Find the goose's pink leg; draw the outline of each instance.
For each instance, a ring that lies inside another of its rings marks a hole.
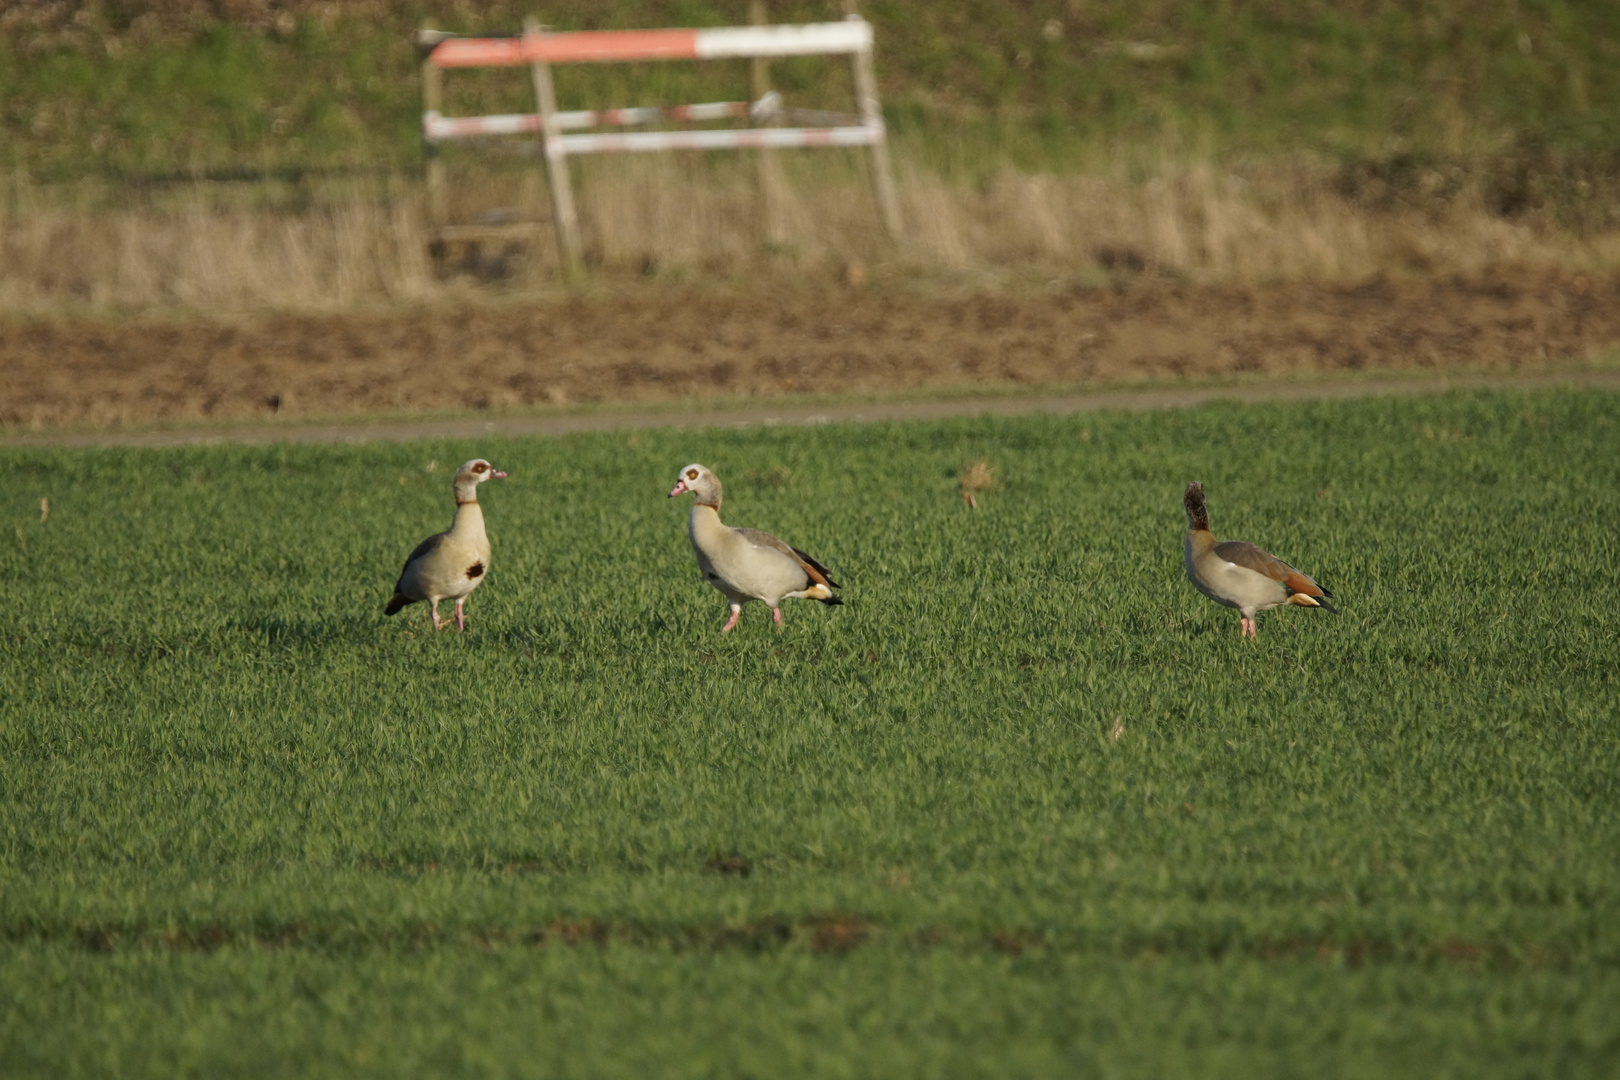
[[[465,598],[457,600],[455,604],[455,621],[457,629],[464,632],[465,628],[465,616],[463,608]]]
[[[741,604],[732,604],[730,607],[730,616],[728,620],[722,628],[721,633],[725,633],[731,631],[737,623],[740,615],[741,608]]]
[[[1256,620],[1246,616],[1242,618],[1240,629],[1240,636],[1253,640],[1257,640],[1257,629]]]
[[[783,627],[783,618],[781,609],[778,607],[772,609],[772,616],[773,622],[779,630]]]
[[[434,628],[436,631],[442,629],[444,625],[440,618],[437,608],[437,600],[430,600],[430,609]]]

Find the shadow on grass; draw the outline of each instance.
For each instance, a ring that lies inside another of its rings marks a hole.
[[[274,616],[232,620],[225,625],[227,630],[244,634],[271,646],[296,648],[323,647],[339,644],[374,645],[383,635],[380,615],[372,614],[341,614],[284,617]],[[431,629],[421,626],[403,626],[398,629],[412,629],[431,633]]]
[[[862,947],[885,944],[913,953],[937,950],[1083,956],[1162,962],[1168,958],[1206,962],[1238,959],[1275,963],[1317,962],[1335,968],[1381,965],[1460,966],[1473,971],[1571,971],[1590,963],[1569,947],[1529,947],[1510,941],[1476,941],[1437,936],[1392,934],[1344,937],[1309,935],[1109,932],[1064,934],[1025,927],[987,928],[940,925],[901,928],[869,916],[835,909],[793,913],[773,913],[745,921],[629,920],[577,915],[541,923],[491,924],[446,927],[419,921],[364,927],[338,919],[288,920],[265,918],[234,924],[212,921],[36,923],[0,925],[0,942],[60,944],[97,954],[152,952],[213,952],[224,948],[291,949],[354,954],[372,950],[607,946],[664,951],[769,953],[792,950],[838,958]]]
[[[642,655],[653,645],[674,639],[683,639],[695,631],[688,620],[667,617],[658,611],[643,611],[621,617],[565,615],[525,622],[516,622],[489,630],[489,637],[502,647],[515,650],[534,657],[572,657],[582,642],[589,642],[592,652]]]

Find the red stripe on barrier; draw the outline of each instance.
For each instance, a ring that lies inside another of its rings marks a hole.
[[[593,62],[696,58],[698,31],[690,29],[672,29],[668,30],[578,32],[550,35],[529,39],[524,43],[531,62]]]
[[[689,28],[645,31],[588,31],[538,35],[509,39],[449,39],[437,46],[430,55],[430,62],[440,68],[511,66],[530,63],[574,63],[697,58],[697,31]]]
[[[429,59],[434,66],[440,68],[512,66],[528,62],[523,58],[521,39],[469,39],[449,39],[436,46],[430,54]]]

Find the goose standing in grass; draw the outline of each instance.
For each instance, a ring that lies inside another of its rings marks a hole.
[[[1211,531],[1202,483],[1190,482],[1183,496],[1189,523],[1184,549],[1186,572],[1193,585],[1206,596],[1224,606],[1239,608],[1241,616],[1240,633],[1251,640],[1257,636],[1256,613],[1287,604],[1322,608],[1337,613],[1329,599],[1333,595],[1309,577],[1254,545],[1240,541],[1217,542]]]
[[[728,597],[731,614],[721,633],[729,632],[737,623],[743,603],[759,599],[771,608],[773,623],[782,627],[781,600],[789,598],[814,599],[832,607],[843,603],[831,590],[839,587],[826,567],[809,555],[758,529],[726,527],[718,517],[722,499],[721,482],[708,468],[694,463],[683,468],[669,498],[691,492],[695,497],[689,520],[689,535],[700,569],[708,582]]]
[[[481,458],[463,463],[452,479],[457,508],[450,530],[426,538],[409,555],[384,614],[390,617],[411,603],[428,600],[435,631],[449,625],[451,619],[441,619],[436,606],[443,600],[454,600],[454,622],[458,630],[465,630],[464,601],[486,577],[490,564],[491,551],[477,494],[478,485],[489,479],[508,476]]]

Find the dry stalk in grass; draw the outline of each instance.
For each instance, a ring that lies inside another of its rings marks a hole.
[[[986,460],[981,458],[965,466],[960,477],[960,488],[963,500],[970,508],[977,509],[977,494],[994,486],[994,469]]]

